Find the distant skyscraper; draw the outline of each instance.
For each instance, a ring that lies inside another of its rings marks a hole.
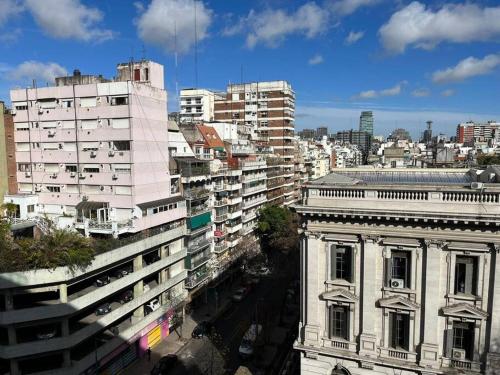
[[[373,136],[373,128],[374,124],[373,113],[372,111],[363,111],[360,116],[359,129],[360,131],[364,131],[368,133],[372,136]]]
[[[328,136],[328,128],[326,127],[318,127],[316,130],[316,137],[318,138],[322,138],[324,136]]]
[[[424,132],[423,139],[424,143],[427,144],[431,143],[432,139],[432,121],[427,121],[427,128]]]

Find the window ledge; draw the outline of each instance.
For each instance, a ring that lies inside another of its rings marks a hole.
[[[323,347],[328,348],[332,348],[334,349],[347,351],[356,353],[357,347],[357,343],[353,342],[340,338],[323,336],[321,339],[323,342]]]
[[[404,288],[393,288],[385,286],[383,287],[383,291],[387,291],[395,293],[413,294],[417,294],[417,291],[412,289]]]
[[[405,349],[385,348],[380,348],[380,357],[393,360],[409,362],[416,363],[417,357],[417,353],[404,350]]]
[[[473,295],[469,294],[464,294],[460,293],[458,294],[447,294],[446,297],[448,298],[452,298],[456,300],[473,301],[482,301],[482,297],[480,296]]]
[[[352,283],[343,279],[337,279],[333,280],[327,280],[326,279],[325,284],[336,286],[340,286],[355,287],[355,283]]]

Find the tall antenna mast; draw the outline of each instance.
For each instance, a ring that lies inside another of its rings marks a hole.
[[[179,99],[178,82],[178,60],[177,41],[177,32],[176,21],[174,21],[174,51],[175,69],[175,73],[174,71],[175,77],[175,89],[176,97],[177,101]]]
[[[195,61],[195,87],[198,88],[198,68],[197,45],[197,41],[198,36],[197,33],[197,4],[196,0],[193,1],[194,5],[194,23],[195,43],[195,57],[194,55]]]

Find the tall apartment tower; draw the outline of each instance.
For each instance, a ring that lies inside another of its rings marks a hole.
[[[283,203],[290,203],[294,200],[291,190],[286,196],[284,191],[294,186],[294,167],[293,160],[294,156],[295,98],[295,94],[290,84],[285,81],[271,81],[269,82],[262,82],[228,85],[225,98],[215,99],[215,121],[230,122],[238,125],[238,131],[242,136],[246,136],[258,144],[271,147],[275,155],[280,159],[280,163],[275,163],[278,167],[283,178]]]
[[[359,129],[360,131],[364,131],[368,133],[372,136],[373,136],[373,129],[374,123],[373,112],[371,111],[363,111],[361,113],[359,125]]]
[[[5,106],[4,102],[0,102],[0,203],[3,202],[4,194],[15,194],[17,190],[16,175],[15,151],[13,118],[10,112]]]
[[[38,210],[50,217],[71,216],[75,218],[74,226],[88,234],[95,232],[116,235],[128,232],[137,232],[172,220],[181,212],[173,208],[184,204],[180,196],[171,195],[169,167],[167,117],[167,94],[164,89],[163,66],[150,60],[118,64],[116,78],[109,80],[101,76],[83,75],[76,69],[72,76],[56,78],[56,86],[11,90],[11,97],[14,115],[18,189],[21,194],[36,194],[38,198]]]

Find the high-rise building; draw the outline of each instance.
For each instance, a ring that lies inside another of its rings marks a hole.
[[[360,116],[359,129],[360,131],[364,131],[373,136],[374,123],[373,112],[371,111],[362,111]]]
[[[49,217],[71,216],[75,218],[74,226],[88,234],[93,232],[117,235],[128,232],[137,232],[174,219],[181,211],[157,210],[182,198],[171,196],[169,168],[167,120],[167,94],[164,89],[163,66],[151,61],[142,61],[117,65],[117,78],[109,81],[101,76],[82,75],[77,69],[72,76],[56,78],[56,86],[11,90],[11,98],[14,112],[17,171],[19,193],[35,193],[38,197],[38,204]]]
[[[294,186],[294,130],[295,94],[290,84],[285,81],[272,81],[241,84],[233,84],[228,86],[225,98],[215,100],[215,121],[230,122],[238,125],[238,132],[243,136],[247,136],[249,140],[253,140],[258,144],[272,148],[273,152],[282,162],[275,164],[281,175],[283,180],[281,187],[281,199],[282,203],[288,204],[294,201],[293,191],[286,195],[284,191]]]
[[[323,136],[328,136],[328,127],[318,127],[316,130],[316,138],[323,138]]]
[[[432,121],[427,121],[427,128],[424,132],[423,137],[423,142],[426,144],[430,144],[432,141]]]
[[[494,139],[500,137],[500,123],[493,121],[489,121],[486,123],[476,123],[472,122],[462,123],[457,126],[457,142],[462,143],[485,142],[489,142]]]
[[[181,123],[192,122],[210,122],[215,120],[214,112],[214,106],[215,98],[219,96],[212,91],[205,89],[193,89],[184,89],[180,91],[180,106],[179,119]]]
[[[17,168],[15,160],[14,126],[13,120],[13,116],[10,111],[6,108],[4,103],[0,101],[0,205],[3,200],[5,194],[15,194],[17,190],[16,172]]]
[[[363,160],[366,161],[370,151],[371,147],[372,140],[372,136],[366,131],[361,131],[350,130],[346,131],[338,131],[336,135],[334,139],[342,144],[346,144],[357,145],[363,154]]]
[[[495,227],[499,220],[500,170],[495,166],[482,171],[439,169],[389,171],[366,169],[343,170],[310,182],[305,187],[302,203],[294,206],[301,219],[300,277],[301,281],[299,335],[294,347],[301,352],[301,374],[386,374],[403,373],[408,375],[465,373],[470,374],[494,374],[500,367],[500,348],[498,344],[500,328],[500,257],[498,253],[500,236]]]

